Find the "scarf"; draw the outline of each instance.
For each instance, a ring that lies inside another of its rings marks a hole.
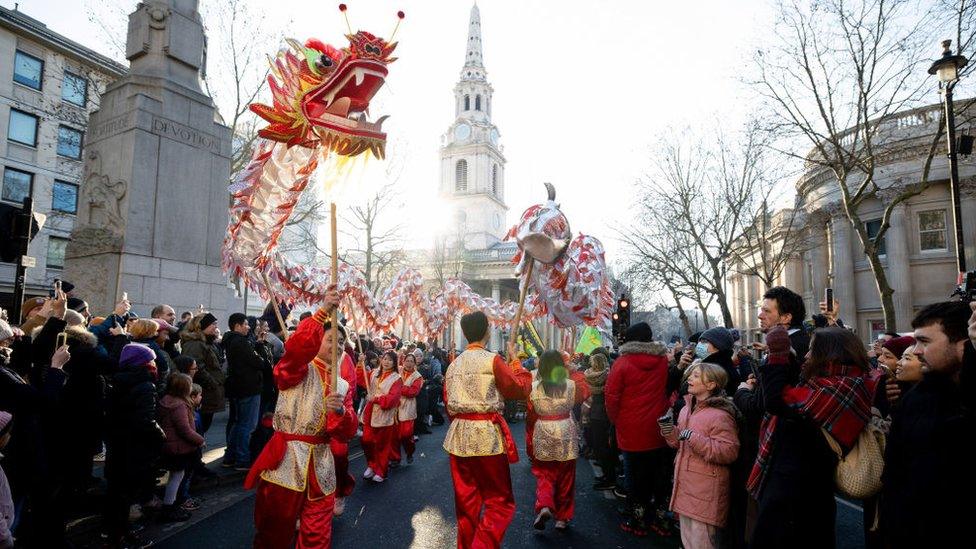
[[[842,365],[831,365],[825,375],[804,381],[799,386],[787,386],[783,391],[783,401],[802,416],[824,430],[837,441],[845,453],[854,447],[860,434],[871,418],[872,397],[879,381],[878,373],[864,374],[858,367]],[[779,418],[767,413],[762,421],[759,439],[759,451],[746,486],[752,496],[758,499],[767,476],[774,447],[774,436]],[[770,356],[767,364],[776,367],[784,367],[789,357]]]
[[[585,371],[584,375],[586,381],[589,386],[591,394],[601,394],[604,392],[604,388],[608,375],[608,369],[596,370],[592,368]]]

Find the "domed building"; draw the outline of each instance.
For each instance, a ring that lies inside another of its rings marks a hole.
[[[804,296],[808,316],[817,312],[826,288],[830,287],[840,303],[840,318],[867,342],[886,331],[878,286],[861,243],[844,210],[840,187],[831,169],[808,160],[806,170],[796,183],[798,212],[791,231],[798,231],[803,243],[774,282],[788,287]],[[880,246],[880,259],[893,292],[897,332],[911,331],[911,319],[924,305],[947,299],[954,290],[956,280],[955,239],[949,183],[948,160],[943,139],[932,162],[928,188],[893,207],[889,227]],[[933,138],[945,129],[940,124],[941,103],[901,112],[881,119],[873,141],[877,157],[874,177],[879,190],[874,197],[862,202],[857,211],[869,236],[877,234],[886,207],[898,196],[920,180]],[[757,313],[765,288],[759,277],[742,273],[748,269],[733,264],[727,282],[734,322],[751,342],[759,338]],[[972,157],[959,156],[962,221],[968,269],[976,268],[976,163]],[[957,134],[966,133],[972,113],[957,116]],[[842,143],[849,145],[855,136],[855,128],[841,135]],[[956,102],[957,114],[965,107],[965,102]],[[851,188],[859,176],[851,175]],[[774,248],[783,242],[769,242]]]

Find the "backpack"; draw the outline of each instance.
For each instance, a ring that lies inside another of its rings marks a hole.
[[[827,431],[822,429],[828,444],[838,457],[838,462],[835,473],[835,485],[838,492],[853,499],[866,499],[879,493],[882,487],[881,477],[884,469],[884,459],[887,425],[876,409],[872,409],[872,417],[860,434],[853,448],[845,456],[841,447]]]

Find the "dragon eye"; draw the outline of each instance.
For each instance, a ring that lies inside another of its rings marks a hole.
[[[316,68],[321,72],[326,70],[333,66],[334,62],[331,58],[324,54],[321,54],[315,61]]]
[[[365,47],[366,52],[371,54],[378,55],[381,53],[381,49],[377,46],[372,45],[368,43]]]

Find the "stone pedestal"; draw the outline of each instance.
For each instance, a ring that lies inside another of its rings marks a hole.
[[[110,86],[101,98],[99,110],[92,115],[86,137],[85,170],[77,221],[67,253],[65,278],[76,285],[79,294],[88,300],[94,314],[108,313],[122,292],[127,292],[135,312],[144,316],[156,303],[168,303],[178,310],[195,310],[200,304],[221,317],[242,307],[220,269],[221,247],[227,224],[228,194],[226,189],[230,173],[231,130],[218,121],[212,99],[201,91],[198,72],[203,64],[205,39],[196,0],[152,0],[141,3],[130,16],[127,45],[130,73]]]

